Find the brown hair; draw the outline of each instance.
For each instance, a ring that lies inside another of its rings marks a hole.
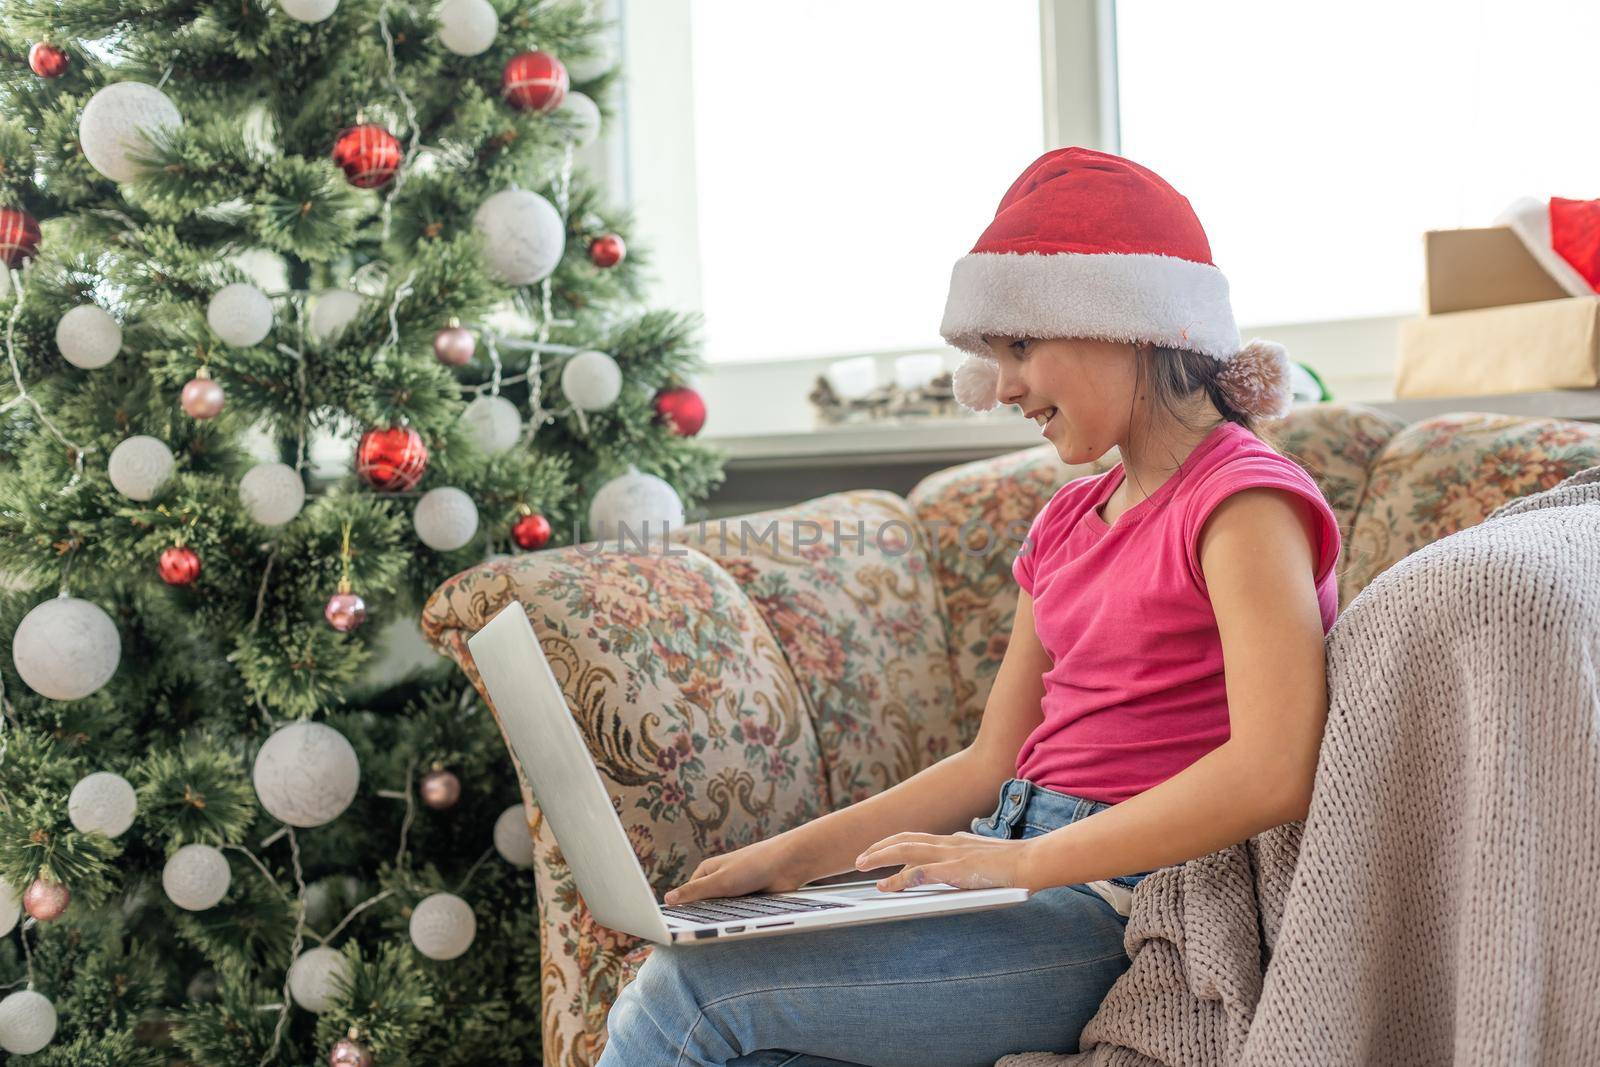
[[[1282,454],[1276,444],[1263,429],[1259,417],[1234,407],[1219,380],[1224,364],[1213,357],[1187,350],[1141,343],[1134,345],[1138,382],[1149,389],[1145,415],[1152,417],[1165,416],[1192,431],[1200,431],[1204,425],[1194,421],[1190,413],[1202,391],[1223,419],[1240,425],[1257,437],[1271,450]]]

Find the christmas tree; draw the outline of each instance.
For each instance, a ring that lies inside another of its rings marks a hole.
[[[0,1047],[20,1063],[58,1065],[520,1064],[537,1061],[538,944],[526,817],[493,718],[443,661],[386,684],[370,668],[384,626],[411,627],[423,598],[445,578],[492,555],[566,545],[611,522],[677,522],[720,481],[720,456],[694,437],[705,411],[687,381],[698,364],[692,317],[639,309],[642,257],[624,244],[629,218],[606,207],[572,153],[597,135],[613,80],[602,21],[582,2],[356,0],[7,0],[0,10],[0,321],[6,364],[0,383]]]

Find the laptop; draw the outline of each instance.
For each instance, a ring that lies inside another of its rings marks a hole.
[[[626,834],[584,738],[520,603],[512,602],[467,641],[470,652],[534,794],[572,872],[578,890],[595,919],[607,927],[659,943],[698,943],[719,939],[765,936],[1008,906],[1028,899],[1030,890],[1019,887],[967,890],[939,882],[891,893],[877,890],[874,878],[855,872],[816,881],[793,891],[706,899],[670,906],[658,902]]]

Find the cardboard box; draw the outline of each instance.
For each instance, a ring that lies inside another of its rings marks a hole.
[[[1596,387],[1600,382],[1600,296],[1563,298],[1430,315],[1401,322],[1395,391],[1396,398],[1482,395]]]
[[[1568,298],[1570,294],[1539,264],[1516,233],[1508,227],[1427,231],[1425,235],[1425,312],[1430,315],[1517,304]]]

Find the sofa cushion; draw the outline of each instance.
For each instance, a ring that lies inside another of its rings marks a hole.
[[[435,591],[422,611],[422,631],[435,647],[453,658],[483,693],[465,641],[507,603],[522,603],[581,729],[645,872],[657,895],[685,880],[702,859],[775,835],[825,813],[822,763],[807,703],[768,625],[731,576],[708,557],[682,546],[665,556],[657,546],[653,554],[558,549],[491,561],[454,576]],[[524,801],[530,811],[541,926],[542,1021],[545,1063],[592,1064],[607,1010],[632,971],[623,956],[641,942],[597,924],[579,897],[569,868],[524,781]]]
[[[1577,471],[1600,463],[1600,426],[1564,420],[1476,413],[1451,413],[1414,423],[1395,434],[1373,464],[1350,538],[1348,568],[1341,578],[1341,603],[1348,602],[1377,575],[1422,546],[1481,522],[1494,508],[1511,499],[1548,489]]]
[[[963,743],[950,714],[955,699],[941,602],[929,567],[927,542],[913,512],[901,497],[878,489],[832,494],[793,506],[724,520],[710,520],[674,531],[672,538],[714,558],[741,588],[775,634],[811,714],[827,780],[829,807],[836,809],[874,795],[958,750]]]

